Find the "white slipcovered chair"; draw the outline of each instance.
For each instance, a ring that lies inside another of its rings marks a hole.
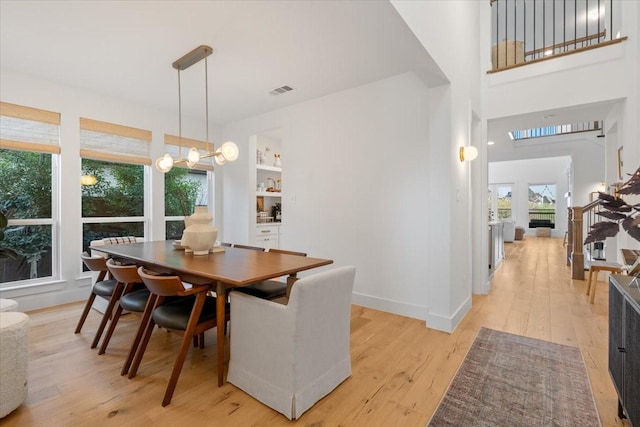
[[[240,292],[231,292],[230,359],[227,380],[263,403],[286,416],[289,420],[297,418],[351,375],[350,338],[351,300],[355,274],[355,266],[345,266],[299,279],[293,286],[287,306]]]
[[[515,221],[511,220],[504,220],[503,223],[503,234],[504,242],[513,242],[515,238]]]

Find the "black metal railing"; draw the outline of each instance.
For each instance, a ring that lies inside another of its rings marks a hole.
[[[580,50],[619,38],[620,18],[619,14],[614,8],[614,0],[490,0],[492,11],[492,69],[496,70],[543,59],[568,52]]]

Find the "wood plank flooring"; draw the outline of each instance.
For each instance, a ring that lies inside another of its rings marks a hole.
[[[607,274],[601,273],[594,306],[588,303],[585,281],[570,280],[570,268],[565,266],[562,239],[526,237],[526,240],[506,244],[506,258],[494,276],[490,295],[474,296],[472,309],[454,333],[449,334],[426,328],[424,322],[353,305],[351,345],[353,375],[296,421],[291,422],[230,384],[216,388],[215,356],[215,336],[212,330],[207,333],[207,347],[203,350],[192,349],[187,358],[171,404],[163,409],[161,402],[177,349],[179,337],[159,330],[155,331],[137,377],[129,381],[119,373],[137,324],[137,316],[124,316],[105,354],[99,357],[89,346],[99,321],[99,314],[92,311],[80,335],[72,333],[84,303],[70,304],[31,312],[29,331],[29,396],[21,407],[0,421],[1,426],[172,426],[176,425],[209,426],[426,426],[481,326],[578,347],[585,360],[598,410],[604,427],[627,425],[617,419],[617,400],[607,369]]]

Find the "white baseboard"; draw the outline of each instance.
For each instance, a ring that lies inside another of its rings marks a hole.
[[[471,298],[469,297],[459,307],[452,316],[448,317],[437,314],[431,313],[428,314],[426,323],[429,328],[440,330],[445,332],[452,333],[456,328],[471,308]]]
[[[422,306],[395,301],[358,293],[352,293],[352,303],[358,305],[399,315],[421,320],[426,320],[428,309],[426,306]]]

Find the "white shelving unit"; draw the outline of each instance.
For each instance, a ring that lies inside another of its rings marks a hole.
[[[250,235],[253,244],[267,249],[279,247],[281,222],[272,217],[272,209],[275,204],[282,201],[282,191],[259,191],[262,182],[265,190],[270,187],[282,189],[282,168],[268,164],[274,162],[273,154],[280,153],[281,148],[278,130],[253,136],[249,147],[257,153],[256,149],[264,153],[267,146],[271,148],[266,153],[267,160],[262,165],[257,157],[253,155],[252,169],[254,173],[249,181],[253,184],[252,199],[253,212],[251,218],[254,218],[250,227]],[[258,213],[258,206],[262,206],[262,211],[267,212],[267,221],[261,220]]]

